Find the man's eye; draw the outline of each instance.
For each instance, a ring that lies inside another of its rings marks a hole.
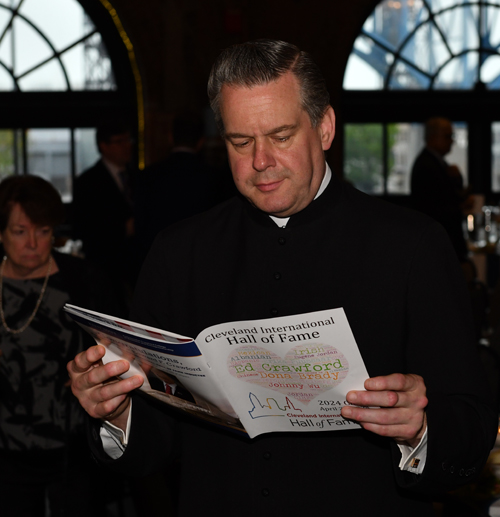
[[[282,137],[277,137],[276,139],[278,143],[283,143],[289,140],[290,138],[289,136],[286,136]]]
[[[233,146],[237,148],[243,148],[249,145],[249,141],[240,141],[238,142],[233,142]]]

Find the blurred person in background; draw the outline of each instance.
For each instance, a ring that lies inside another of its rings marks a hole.
[[[122,122],[107,122],[98,127],[96,133],[96,142],[101,158],[90,168],[82,172],[75,181],[72,210],[74,236],[82,241],[82,250],[86,258],[94,263],[107,274],[124,294],[130,294],[135,280],[135,268],[133,200],[133,177],[130,167],[133,154],[133,141],[129,126]]]
[[[446,118],[434,117],[426,121],[425,128],[425,146],[416,159],[412,169],[411,182],[411,197],[414,208],[428,215],[440,223],[446,230],[460,261],[464,262],[467,258],[467,248],[462,226],[464,215],[463,209],[470,207],[471,201],[468,190],[464,188],[462,175],[457,165],[450,165],[444,158],[451,150],[454,141],[452,123]]]
[[[64,209],[60,196],[51,184],[37,176],[12,176],[0,182],[0,231],[2,260],[0,266],[0,462],[0,500],[2,517],[44,516],[47,500],[51,517],[70,515],[74,516],[101,515],[95,498],[81,497],[89,486],[93,469],[83,437],[83,412],[71,395],[66,368],[67,361],[94,342],[63,311],[64,304],[69,302],[99,311],[123,314],[105,277],[81,259],[58,253],[53,249],[54,228],[64,220]],[[69,512],[69,502],[79,496],[80,504]]]

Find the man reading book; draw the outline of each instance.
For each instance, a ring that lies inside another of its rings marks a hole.
[[[335,117],[321,73],[308,54],[285,42],[261,39],[224,50],[212,69],[207,91],[226,145],[233,176],[240,195],[212,210],[164,230],[156,240],[143,267],[136,291],[132,320],[192,336],[215,323],[282,316],[343,306],[370,376],[361,391],[350,392],[346,398],[353,406],[342,408],[342,415],[359,423],[363,429],[315,433],[270,433],[251,440],[157,407],[142,396],[133,395],[142,382],[140,378],[116,379],[129,368],[125,360],[102,365],[103,347],[96,346],[79,355],[68,365],[74,393],[93,420],[91,443],[95,457],[110,468],[141,475],[168,464],[175,456],[181,460],[178,515],[208,514],[249,516],[302,515],[313,511],[341,515],[433,515],[429,495],[436,490],[447,490],[469,481],[480,471],[494,440],[497,423],[484,380],[479,370],[466,291],[454,252],[442,228],[430,218],[370,198],[335,178],[325,161],[324,152],[330,147],[335,133]]]

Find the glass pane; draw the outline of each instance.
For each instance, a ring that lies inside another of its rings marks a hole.
[[[30,0],[24,0],[19,12],[35,25],[51,42],[57,51],[62,50],[79,39],[90,31],[91,27],[85,28],[84,23],[84,11],[80,4],[75,0]]]
[[[61,59],[68,75],[71,89],[74,90],[85,90],[85,63],[84,44],[81,43],[61,55]]]
[[[479,37],[478,28],[479,10],[477,6],[463,6],[465,7],[453,9],[446,11],[440,15],[436,16],[436,22],[446,37],[449,46],[455,55],[469,49],[477,49],[479,46]]]
[[[343,85],[343,89],[356,90],[379,90],[383,88],[383,81],[385,74],[379,73],[363,59],[352,53],[349,59],[346,67]]]
[[[492,125],[492,192],[500,192],[500,122],[494,122]]]
[[[487,85],[488,89],[498,89],[500,86],[500,55],[493,55],[488,57],[487,57],[486,61],[482,64],[480,72],[481,74],[481,81]]]
[[[442,37],[433,24],[427,23],[417,30],[412,38],[408,42],[403,49],[402,56],[415,65],[424,72],[434,74],[439,67],[447,60],[452,57],[446,47]]]
[[[15,89],[15,86],[14,81],[12,76],[4,67],[0,65],[0,91],[11,91]]]
[[[95,137],[96,130],[92,128],[81,128],[75,130],[75,142],[76,164],[76,174],[78,175],[88,168],[95,164],[99,160],[100,156],[96,146]]]
[[[410,194],[411,189],[410,183],[412,167],[415,159],[421,151],[424,144],[424,128],[423,124],[415,123],[400,123],[387,125],[388,149],[388,176],[387,191],[391,194]]]
[[[434,12],[440,11],[440,10],[451,7],[458,4],[462,4],[465,0],[431,0],[428,2]]]
[[[21,74],[29,70],[36,65],[51,57],[54,54],[48,43],[33,28],[20,18],[16,17],[13,23],[13,36],[15,48],[15,61],[14,68],[16,76]]]
[[[11,29],[8,29],[0,45],[0,59],[7,67],[12,68],[13,64],[12,32]]]
[[[399,61],[394,68],[390,77],[389,85],[389,89],[411,89],[416,90],[429,88],[431,80],[430,78],[412,67],[401,61]]]
[[[67,89],[66,85],[67,85],[62,68],[58,60],[54,58],[46,64],[18,80],[19,85],[21,90],[28,91],[44,91],[65,90]]]
[[[14,130],[0,130],[0,179],[3,179],[8,176],[15,172],[15,155],[14,134]]]
[[[90,90],[107,90],[116,88],[116,84],[113,75],[111,61],[108,56],[100,34],[96,33],[85,41],[83,45],[85,65],[85,89]]]
[[[16,77],[20,76],[19,85],[22,90],[41,91],[68,90],[68,85],[61,68],[65,67],[71,89],[78,90],[90,89],[95,90],[103,90],[116,89],[111,63],[100,34],[95,32],[95,27],[77,0],[24,0],[18,14],[14,19],[12,29],[8,29],[0,43],[0,61],[8,68],[12,68]],[[0,37],[11,19],[12,11],[0,5]],[[12,81],[7,81],[0,77],[0,90],[13,90]],[[54,57],[56,52],[61,52],[62,65],[55,60],[36,68],[40,64]],[[89,36],[77,45],[67,49],[85,36]],[[14,7],[18,5],[19,0],[10,2]]]
[[[363,27],[363,31],[373,36],[384,45],[395,50],[401,45],[411,31],[420,23],[428,18],[428,12],[421,0],[384,0],[375,9],[371,16],[368,18]]]
[[[374,10],[363,26],[363,34],[357,38],[345,72],[344,89],[378,89],[378,84],[387,85],[391,89],[419,89],[432,87],[439,89],[472,89],[479,78],[479,51],[480,43],[490,52],[500,55],[500,0],[481,2],[477,0],[425,0],[384,0]],[[483,68],[480,79],[491,89],[500,88],[500,73],[496,58],[488,57]],[[395,68],[391,68],[390,63],[399,53],[402,58]],[[362,85],[362,74],[369,78],[367,88]],[[440,74],[434,82],[428,79],[436,73]],[[384,79],[386,73],[391,73],[391,77]]]
[[[454,142],[450,153],[445,158],[448,164],[457,166],[462,174],[464,182],[464,186],[468,186],[468,125],[464,122],[453,122]]]
[[[61,195],[65,203],[71,201],[71,133],[69,129],[31,129],[27,131],[27,145],[28,173],[40,176],[49,181],[57,188]]]
[[[344,178],[360,190],[370,194],[380,194],[383,190],[383,133],[381,124],[345,124],[345,131]]]
[[[484,8],[483,14],[484,18],[484,25],[485,29],[483,33],[489,42],[490,46],[494,48],[498,47],[500,44],[500,11],[497,7],[493,7],[489,6]]]
[[[434,86],[437,89],[472,89],[477,81],[478,75],[478,54],[475,52],[470,52],[450,61],[440,72],[436,79]]]
[[[12,17],[12,11],[3,6],[0,6],[0,34],[2,34],[5,30]]]

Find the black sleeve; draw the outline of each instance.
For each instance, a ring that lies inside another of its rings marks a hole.
[[[132,416],[129,442],[122,456],[117,459],[113,459],[104,451],[100,433],[102,420],[88,418],[88,437],[91,451],[94,458],[99,464],[114,471],[131,476],[141,477],[168,467],[175,456],[174,437],[176,430],[175,422],[163,409],[164,404],[138,392],[132,398]]]
[[[400,486],[413,488],[419,491],[449,490],[469,482],[481,471],[495,440],[499,418],[494,410],[493,399],[480,363],[475,342],[469,297],[462,272],[449,241],[439,225],[433,225],[425,234],[414,258],[408,281],[407,310],[407,372],[422,375],[427,388],[428,445],[426,465],[423,473],[419,476],[400,470],[396,465],[396,476]],[[394,457],[399,462],[400,454],[394,443]]]

